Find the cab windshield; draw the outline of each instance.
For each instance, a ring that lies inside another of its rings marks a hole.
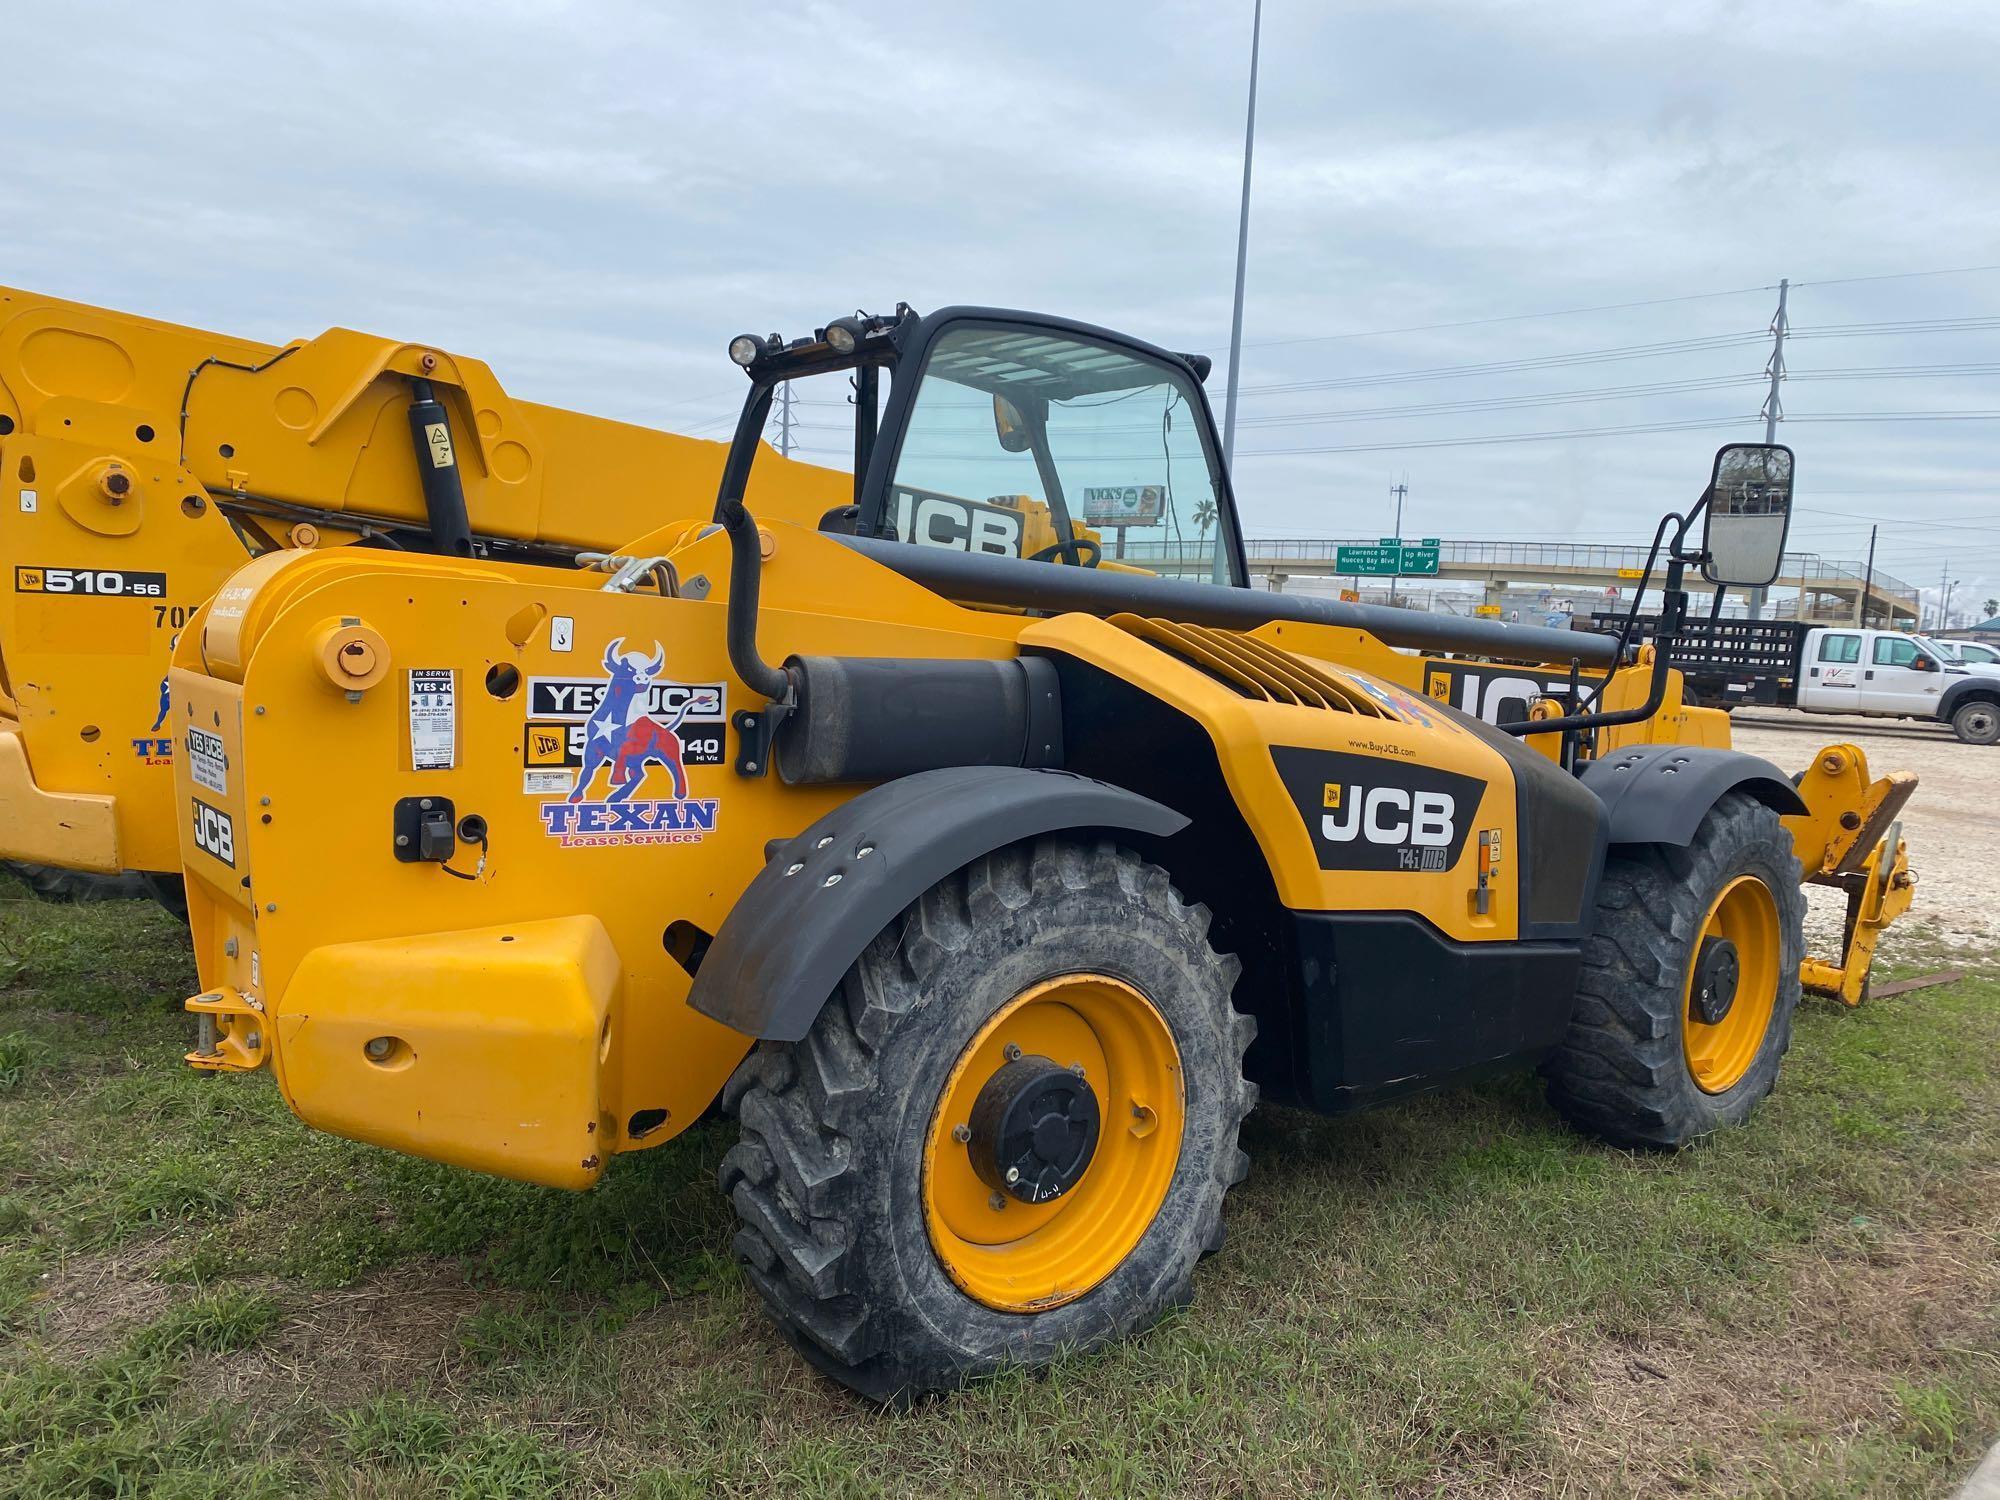
[[[1141,569],[1192,580],[1230,582],[1230,554],[1217,459],[1209,443],[1198,394],[1187,372],[1131,350],[1052,330],[966,325],[948,328],[929,345],[894,467],[882,527],[901,541],[1078,566]]]

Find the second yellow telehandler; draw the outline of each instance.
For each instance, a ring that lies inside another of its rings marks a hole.
[[[1203,383],[1208,364],[1099,327],[971,307],[838,319],[802,338],[734,341],[751,386],[716,492],[660,491],[658,525],[622,550],[661,561],[630,591],[574,567],[352,550],[270,553],[244,566],[190,625],[175,655],[171,718],[189,905],[201,977],[193,1067],[271,1071],[290,1107],[314,1129],[557,1188],[589,1188],[617,1155],[667,1141],[721,1102],[740,1133],[721,1167],[744,1271],[797,1351],[857,1392],[892,1399],[1134,1334],[1192,1294],[1198,1262],[1222,1244],[1224,1197],[1248,1168],[1237,1133],[1258,1097],[1339,1113],[1502,1069],[1540,1067],[1555,1110],[1614,1143],[1672,1148],[1745,1120],[1776,1083],[1802,989],[1804,880],[1847,882],[1857,894],[1856,939],[1819,962],[1859,993],[1874,933],[1909,903],[1912,875],[1892,818],[1909,778],[1872,780],[1853,746],[1825,751],[1800,781],[1728,747],[1725,717],[1683,705],[1669,658],[1689,566],[1740,585],[1774,576],[1792,501],[1790,450],[1731,444],[1697,504],[1662,528],[1667,617],[1656,653],[1619,640],[1252,591]],[[745,506],[773,392],[827,372],[853,378],[858,463],[843,504],[802,525]],[[1454,686],[1498,672],[1532,685],[1499,724],[1453,707]],[[1118,563],[1120,537],[1179,559],[1171,579]]]
[[[338,329],[276,347],[10,288],[0,288],[0,470],[10,483],[0,522],[5,591],[0,597],[0,859],[46,896],[128,891],[142,877],[175,901],[179,861],[166,681],[170,644],[200,606],[249,556],[343,546],[569,564],[648,529],[662,489],[716,484],[728,446],[512,399],[484,363],[431,346]],[[759,468],[757,504],[773,514],[809,522],[841,498],[846,476],[769,454]]]

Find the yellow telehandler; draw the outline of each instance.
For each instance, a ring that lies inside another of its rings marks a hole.
[[[0,469],[11,483],[0,526],[7,587],[0,609],[0,858],[45,896],[84,895],[111,876],[122,891],[143,871],[173,900],[179,862],[165,679],[171,642],[195,611],[246,558],[272,551],[350,545],[569,564],[588,549],[608,550],[652,524],[662,490],[715,485],[727,446],[511,399],[483,363],[434,348],[339,329],[277,347],[0,287]],[[840,499],[846,476],[769,455],[759,467],[759,508],[808,523]]]
[[[1662,526],[1666,611],[1656,645],[1253,591],[1203,385],[1208,362],[1057,317],[967,307],[840,318],[800,339],[735,339],[750,390],[715,494],[661,493],[658,525],[622,549],[660,563],[627,591],[575,567],[357,550],[271,552],[246,564],[196,617],[175,651],[171,715],[188,897],[201,977],[193,1067],[271,1070],[290,1107],[311,1127],[487,1172],[573,1189],[723,1106],[741,1133],[721,1165],[745,1271],[800,1354],[860,1393],[891,1400],[1134,1333],[1190,1295],[1196,1262],[1222,1244],[1224,1195],[1247,1169],[1237,1129],[1257,1098],[1343,1112],[1505,1068],[1539,1066],[1564,1117],[1613,1143],[1670,1148],[1745,1119],[1774,1084],[1802,990],[1804,880],[1845,885],[1857,907],[1850,941],[1814,974],[1858,999],[1876,932],[1909,904],[1913,877],[1893,820],[1912,779],[1872,779],[1854,746],[1824,751],[1798,781],[1728,746],[1724,715],[1683,705],[1671,660],[1688,566],[1737,585],[1774,577],[1790,513],[1792,453],[1763,444],[1725,447],[1699,503]],[[849,495],[810,524],[744,505],[774,391],[826,373],[852,378],[857,460]],[[1156,577],[1117,559],[1171,557]]]

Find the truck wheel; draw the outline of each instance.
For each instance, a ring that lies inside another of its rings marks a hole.
[[[1689,847],[1641,846],[1610,855],[1597,898],[1595,929],[1585,944],[1575,1012],[1562,1044],[1544,1068],[1552,1104],[1573,1123],[1621,1146],[1677,1147],[1724,1126],[1740,1123],[1773,1087],[1799,1000],[1805,906],[1798,862],[1777,813],[1743,794],[1731,793],[1710,810]]]
[[[1241,1066],[1256,1025],[1229,1003],[1240,964],[1209,947],[1207,908],[1182,902],[1163,870],[1116,846],[1047,840],[991,855],[933,887],[869,945],[801,1043],[761,1046],[724,1091],[742,1129],[719,1174],[741,1222],[734,1245],[784,1335],[812,1364],[870,1399],[898,1400],[1134,1334],[1189,1298],[1195,1262],[1222,1244],[1222,1197],[1247,1169],[1237,1130],[1257,1097]]]
[[[2000,742],[2000,705],[1990,702],[1979,701],[1964,704],[1952,715],[1951,726],[1955,734],[1962,742],[1979,745],[1990,745]]]

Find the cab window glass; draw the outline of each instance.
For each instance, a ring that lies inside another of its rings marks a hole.
[[[1876,665],[1899,666],[1908,666],[1916,660],[1919,654],[1916,644],[1908,639],[1896,637],[1877,637],[1874,646],[1874,661]]]
[[[965,326],[947,329],[931,344],[896,463],[883,521],[901,541],[1075,565],[1137,568],[1200,581],[1229,581],[1215,458],[1203,438],[1196,393],[1187,373],[1122,349],[1054,331]]]
[[[1823,636],[1818,660],[1829,663],[1858,663],[1860,654],[1860,637],[1841,633]]]
[[[1961,661],[1984,664],[1990,664],[2000,660],[2000,654],[1989,648],[1975,644],[1963,643],[1957,647],[1957,653]]]

